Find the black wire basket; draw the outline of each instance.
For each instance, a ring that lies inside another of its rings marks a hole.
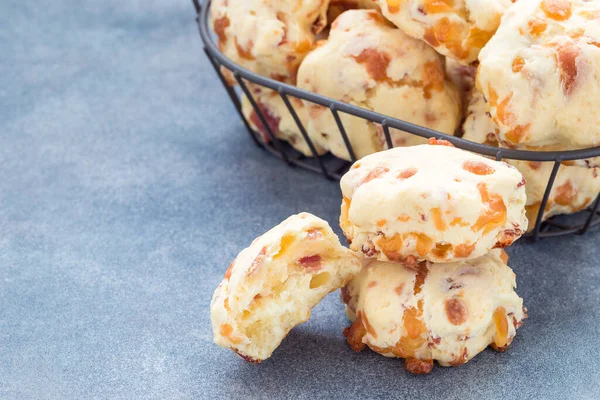
[[[332,114],[352,161],[356,161],[356,157],[341,120],[340,113],[348,114],[380,125],[383,131],[388,149],[394,147],[389,129],[397,129],[426,139],[431,138],[447,140],[459,148],[486,156],[493,157],[499,161],[506,159],[536,162],[552,162],[553,166],[539,210],[534,227],[527,236],[535,241],[539,238],[559,236],[573,233],[584,234],[593,226],[600,224],[600,194],[596,197],[591,206],[576,214],[555,216],[543,222],[543,215],[556,177],[563,162],[587,159],[600,156],[600,147],[570,151],[553,151],[541,152],[498,148],[465,140],[355,106],[318,95],[256,74],[238,65],[221,53],[209,28],[209,11],[211,0],[206,0],[203,5],[197,0],[192,0],[197,14],[196,19],[206,55],[218,76],[255,144],[281,159],[285,164],[298,167],[321,174],[328,179],[340,179],[352,163],[329,154],[320,155],[317,151],[290,100],[293,97],[328,108]],[[277,139],[264,113],[249,88],[248,83],[273,90],[278,93],[289,111],[313,156],[307,157],[282,140]],[[262,135],[254,130],[242,111],[241,97],[245,94],[270,139],[267,141],[261,140]],[[221,68],[229,70],[239,86],[239,90],[230,85]]]

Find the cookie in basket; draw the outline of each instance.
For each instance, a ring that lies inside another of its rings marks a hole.
[[[600,31],[599,27],[600,2],[577,0],[532,0],[516,2],[505,15],[496,34],[479,55],[478,86],[489,103],[489,111],[498,128],[499,142],[505,146],[515,148],[531,147],[555,150],[573,150],[600,145],[600,114],[596,111],[600,100]]]
[[[406,33],[411,36],[425,41],[440,53],[450,58],[456,59],[464,64],[468,64],[476,60],[479,52],[492,36],[498,27],[501,17],[514,1],[508,0],[450,1],[427,0],[377,0],[384,15]]]
[[[269,357],[292,328],[309,319],[312,308],[329,293],[345,285],[362,267],[357,255],[340,245],[339,240],[326,222],[308,213],[302,213],[289,218],[252,242],[250,246],[241,252],[229,267],[223,280],[215,292],[211,304],[211,317],[215,343],[231,349],[247,361],[259,362]]]
[[[449,142],[430,139],[431,144],[389,150],[368,156],[356,162],[340,181],[343,197],[340,225],[353,250],[383,261],[398,261],[408,263],[425,260],[437,263],[468,259],[484,255],[493,248],[510,246],[529,226],[525,213],[525,181],[517,169],[503,162],[497,162],[472,153],[455,148]]]
[[[313,157],[313,152],[301,132],[291,113],[278,93],[274,91],[255,84],[247,84],[257,105],[265,118],[269,128],[276,138],[287,141],[294,148],[306,156]],[[263,142],[268,143],[272,140],[267,130],[256,111],[246,96],[242,96],[242,111],[246,119],[254,131],[259,133]],[[298,117],[306,130],[308,122],[308,113],[301,100],[291,96],[287,96]],[[326,150],[320,145],[318,140],[310,136],[310,132],[306,131],[318,155],[326,154]]]
[[[219,49],[229,58],[238,64],[258,74],[287,83],[295,83],[297,68],[314,43],[315,37],[326,25],[326,16],[329,0],[305,0],[300,2],[289,0],[216,0],[211,3],[210,20],[217,37]]]
[[[481,257],[472,260],[441,264],[420,263],[416,270],[400,264],[372,260],[342,291],[342,298],[346,304],[347,314],[354,323],[344,332],[351,348],[358,352],[367,346],[376,352],[388,357],[404,358],[406,368],[411,372],[419,374],[430,373],[436,360],[441,366],[457,366],[467,362],[489,346],[503,352],[512,342],[526,315],[522,300],[514,290],[516,286],[515,275],[507,265],[507,255],[503,250],[497,249]]]
[[[352,10],[344,13],[333,22],[328,40],[320,42],[301,64],[298,75],[298,87],[328,97],[445,133],[453,134],[460,121],[460,101],[458,91],[445,77],[442,57],[424,43],[407,36],[387,21],[376,10]],[[338,157],[350,160],[349,152],[331,111],[327,108],[305,101],[305,105],[309,110],[309,129],[314,137],[319,138],[322,146]],[[387,147],[382,126],[351,115],[340,113],[340,117],[357,158],[382,150]],[[420,137],[401,131],[391,130],[393,146],[405,146],[427,142]]]
[[[559,169],[543,215],[543,221],[558,214],[568,214],[580,211],[591,205],[600,192],[600,171],[596,168],[584,168],[580,166],[562,164]],[[534,228],[541,204],[553,168],[554,162],[536,162],[516,160],[505,160],[516,167],[523,175],[527,183],[526,187],[527,201],[526,205],[527,215],[530,222],[530,229]],[[464,133],[463,138],[474,142],[498,147],[496,136],[498,128],[490,116],[486,114],[486,104],[484,96],[478,90],[473,90],[467,112],[467,117],[463,126]]]

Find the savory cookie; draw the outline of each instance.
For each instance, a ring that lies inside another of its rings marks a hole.
[[[298,87],[322,95],[386,115],[452,135],[460,122],[460,102],[457,89],[449,82],[445,80],[443,58],[424,43],[408,37],[384,19],[380,13],[374,10],[352,10],[344,13],[333,23],[328,41],[320,42],[301,64],[298,75]],[[304,102],[309,111],[309,130],[313,137],[320,139],[321,145],[340,158],[350,160],[350,155],[330,109],[308,102]],[[340,117],[357,159],[386,148],[384,134],[380,125],[340,112]],[[402,131],[392,130],[391,134],[394,147],[425,143],[424,139]]]
[[[525,215],[525,181],[517,169],[503,162],[497,162],[472,153],[455,148],[448,142],[431,139],[430,144],[405,148],[396,148],[368,156],[356,162],[341,180],[343,199],[340,224],[353,250],[383,261],[400,261],[409,263],[424,259],[433,262],[446,262],[482,256],[495,247],[506,247],[521,236],[529,224]]]
[[[513,1],[507,0],[450,1],[446,0],[378,0],[380,6],[384,15],[406,33],[411,36],[425,41],[442,54],[448,57],[456,59],[465,64],[475,61],[479,52],[492,36],[498,27],[503,14]]]
[[[258,74],[287,83],[294,83],[298,66],[314,44],[315,35],[326,26],[326,16],[329,0],[305,0],[300,2],[291,0],[213,0],[211,7],[211,23],[217,36],[220,50],[229,58],[238,64]]]
[[[596,111],[600,100],[600,2],[579,0],[530,0],[519,1],[506,13],[496,34],[480,53],[477,83],[489,103],[489,111],[498,128],[499,142],[504,146],[516,148],[530,147],[552,149],[572,150],[600,145],[600,114]]]
[[[352,349],[359,351],[368,346],[374,351],[388,357],[405,358],[406,368],[411,372],[421,374],[430,372],[436,359],[441,366],[458,366],[468,361],[489,346],[500,351],[505,350],[515,337],[516,331],[526,316],[522,300],[513,290],[516,286],[515,275],[506,264],[508,257],[503,250],[497,249],[481,257],[472,260],[433,265],[426,262],[421,263],[416,270],[400,264],[371,260],[361,272],[342,291],[342,298],[347,306],[347,314],[354,323],[344,332]]]
[[[543,221],[555,215],[572,213],[582,210],[591,205],[600,192],[600,171],[596,168],[583,168],[579,166],[562,164],[559,169],[543,216]],[[505,160],[516,167],[523,175],[527,183],[526,187],[527,201],[526,205],[527,215],[530,222],[530,229],[534,228],[541,204],[553,167],[554,162],[534,162],[515,160]],[[473,90],[465,122],[463,126],[464,134],[462,138],[475,142],[493,146],[498,146],[496,139],[497,127],[493,120],[486,114],[485,99],[479,91]]]
[[[214,293],[211,305],[211,317],[215,343],[231,349],[247,361],[259,362],[269,357],[292,328],[309,319],[312,308],[329,293],[345,285],[362,267],[357,256],[347,249],[341,246],[339,240],[326,222],[308,213],[302,213],[291,217],[255,240],[251,245],[240,253],[227,270],[224,279]]]
[[[291,146],[306,156],[312,157],[313,153],[298,126],[291,113],[278,93],[272,90],[253,84],[247,84],[257,105],[260,109],[271,131],[277,138],[289,142]],[[262,122],[257,113],[246,96],[242,96],[242,111],[246,119],[252,128],[259,133],[263,141],[267,143],[271,141],[271,137]],[[301,100],[291,96],[287,96],[290,102],[305,129],[308,125],[308,117],[306,108]],[[306,131],[318,155],[326,154],[326,149],[323,148],[316,139],[310,136],[310,132]]]

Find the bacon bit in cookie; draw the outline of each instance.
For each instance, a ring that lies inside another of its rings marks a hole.
[[[455,147],[452,143],[446,140],[433,138],[429,138],[428,140],[428,144],[431,145],[435,145],[451,147]]]
[[[369,288],[373,288],[373,287],[377,286],[377,282],[375,281],[373,281],[369,283],[367,287]]]
[[[391,61],[390,55],[381,52],[376,49],[365,49],[357,56],[352,57],[360,64],[364,65],[370,77],[377,82],[384,82],[388,80],[387,69]]]
[[[534,17],[528,21],[529,31],[530,35],[534,36],[534,37],[538,36],[547,29],[547,25],[546,21],[538,17]]]
[[[461,325],[466,322],[467,318],[467,311],[466,306],[462,300],[458,299],[450,299],[445,302],[445,311],[449,322],[454,325]]]
[[[433,338],[435,339],[430,339],[428,343],[427,342],[427,347],[430,349],[436,348],[437,344],[438,346],[441,341],[441,338]]]
[[[567,206],[571,204],[575,195],[574,189],[570,180],[569,180],[555,190],[557,193],[554,201],[558,204],[562,206]]]
[[[348,343],[352,350],[356,352],[362,351],[365,347],[365,344],[363,342],[363,337],[367,334],[367,330],[363,325],[362,317],[362,312],[358,311],[356,320],[354,322],[351,326],[344,329],[343,333],[346,338]]]
[[[401,222],[407,222],[411,220],[410,216],[406,214],[401,214],[403,215],[398,216],[397,220]]]
[[[247,44],[246,48],[242,47],[238,42],[236,37],[235,39],[235,43],[236,49],[240,58],[247,60],[255,60],[255,58],[252,54],[252,49],[254,45],[254,44],[250,39]]]
[[[261,103],[257,103],[258,106],[266,121],[268,126],[273,134],[273,135],[277,136],[279,132],[280,117],[273,114],[268,107]],[[270,143],[271,138],[267,130],[263,124],[259,116],[253,109],[250,116],[251,123],[256,126],[262,138],[265,143]]]
[[[225,273],[224,278],[224,279],[229,280],[231,276],[235,261],[235,259],[229,266]]]
[[[383,227],[387,222],[387,220],[383,219],[382,219],[378,221],[377,220],[376,225],[379,227]]]
[[[477,186],[484,204],[486,204],[487,208],[480,216],[471,229],[476,232],[484,229],[484,234],[486,234],[498,227],[503,225],[506,221],[506,215],[507,211],[506,206],[501,196],[497,194],[490,194],[485,183],[481,182]]]
[[[254,273],[257,269],[261,267],[264,262],[266,258],[267,247],[263,247],[252,263],[246,274],[248,276]]]
[[[459,283],[453,282],[455,281],[451,278],[447,278],[446,281],[450,284],[448,288],[448,291],[462,288],[463,285]]]
[[[418,171],[416,168],[410,168],[400,172],[397,176],[398,179],[406,179],[410,178],[415,175]]]
[[[317,228],[313,228],[313,229],[308,230],[306,238],[310,240],[314,240],[323,238],[323,234],[321,229]]]
[[[560,73],[560,77],[564,94],[567,96],[571,95],[576,85],[576,79],[578,74],[577,61],[580,51],[580,50],[571,40],[558,47],[556,51],[556,60]]]
[[[322,267],[321,260],[321,256],[319,255],[312,255],[314,256],[310,256],[304,257],[299,260],[299,264],[305,269],[308,271],[313,272],[320,270]]]
[[[438,208],[432,208],[431,211],[432,218],[436,228],[439,231],[444,231],[447,229],[447,225],[442,214],[442,211]]]
[[[475,249],[475,245],[474,243],[469,245],[469,244],[464,243],[466,244],[461,244],[455,247],[454,252],[454,256],[458,258],[466,258],[470,256],[474,250]]]
[[[433,360],[422,360],[414,358],[407,358],[405,361],[405,366],[406,370],[414,374],[420,375],[429,374],[432,370],[434,366]]]
[[[462,166],[463,169],[476,175],[490,175],[494,173],[495,169],[483,162],[479,161],[465,161]]]
[[[341,295],[342,301],[346,304],[348,304],[349,303],[351,299],[351,294],[350,296],[349,290],[347,286],[344,286],[341,290]]]
[[[529,169],[530,168],[537,171],[538,169],[542,168],[542,163],[538,161],[530,161],[526,164],[529,165]]]
[[[214,22],[214,31],[217,35],[219,40],[219,46],[224,45],[226,44],[228,39],[225,33],[225,31],[230,25],[230,21],[227,16],[222,16],[224,17],[217,18]]]
[[[506,310],[502,307],[498,307],[494,312],[493,316],[493,320],[495,325],[495,332],[494,343],[498,348],[502,348],[508,344],[508,323],[506,315]]]
[[[563,21],[569,19],[572,13],[571,6],[571,2],[568,0],[544,0],[541,5],[542,9],[548,18],[559,21]]]
[[[373,257],[376,253],[377,255],[377,250],[373,247],[367,247],[363,246],[361,249],[362,253],[367,257]],[[389,256],[388,257],[389,259]]]
[[[523,68],[525,64],[525,60],[522,57],[518,56],[513,60],[512,65],[512,70],[515,74],[516,73],[520,72]]]
[[[468,351],[466,347],[465,347],[462,352],[460,356],[456,359],[453,361],[449,364],[455,367],[459,366],[467,362],[468,358]]]
[[[379,178],[389,172],[389,168],[380,166],[373,169],[367,176],[358,186],[365,184],[375,179]]]

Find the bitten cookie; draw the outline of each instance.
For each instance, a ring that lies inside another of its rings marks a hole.
[[[460,101],[457,89],[445,79],[442,58],[424,43],[408,37],[388,22],[376,10],[352,10],[344,13],[333,23],[328,41],[317,42],[316,48],[303,61],[298,74],[298,87],[316,93],[386,115],[452,135],[460,122]],[[313,137],[319,138],[322,146],[341,158],[350,160],[349,153],[330,109],[305,101],[310,116],[309,129]],[[340,113],[340,117],[357,159],[386,148],[383,130],[380,126],[360,118]],[[391,134],[394,146],[406,146],[426,142],[419,137],[400,131],[392,130]]]
[[[289,0],[214,0],[211,5],[211,23],[218,38],[219,49],[229,58],[238,64],[258,74],[287,83],[295,83],[297,69],[304,57],[312,47],[316,36],[326,25],[326,16],[329,0],[305,0],[300,2]]]
[[[453,147],[450,143],[431,139],[429,143],[450,145],[424,145],[405,148],[396,148],[365,157],[354,164],[341,180],[343,199],[340,224],[353,250],[383,261],[404,261],[427,260],[433,262],[446,262],[482,256],[495,247],[507,247],[527,229],[528,223],[525,213],[525,181],[517,169],[503,162],[497,162]]]
[[[465,64],[475,61],[479,52],[492,36],[498,27],[501,17],[513,1],[509,0],[451,1],[424,0],[377,0],[384,15],[406,33],[411,36],[425,41],[440,53],[450,58],[454,58]]]
[[[337,237],[326,222],[308,213],[302,213],[291,217],[255,240],[251,245],[240,253],[227,270],[224,279],[214,293],[211,305],[211,318],[215,342],[220,346],[231,349],[247,361],[259,362],[269,357],[292,328],[309,319],[312,308],[329,293],[345,285],[362,268],[356,254],[341,246]]]
[[[543,216],[543,221],[555,215],[572,213],[580,211],[591,205],[600,192],[600,171],[596,168],[584,168],[572,165],[561,165],[558,172]],[[515,160],[505,160],[516,167],[523,175],[527,182],[526,189],[527,198],[526,209],[531,230],[534,227],[545,191],[553,168],[553,162],[534,162]],[[499,146],[496,140],[497,126],[486,113],[485,100],[482,94],[475,89],[471,96],[471,100],[468,108],[467,117],[463,126],[464,134],[463,138],[468,140],[493,146]]]
[[[511,343],[519,327],[526,316],[522,300],[513,290],[516,286],[515,275],[506,264],[508,257],[504,251],[497,249],[481,257],[466,261],[432,265],[425,262],[419,265],[417,270],[399,264],[372,260],[342,291],[342,297],[347,306],[347,314],[354,323],[344,332],[351,348],[358,352],[366,346],[385,356],[404,358],[406,368],[411,372],[419,374],[428,373],[432,370],[434,359],[442,366],[458,366],[468,361],[489,346],[503,352]]]
[[[577,0],[533,0],[518,2],[506,13],[496,34],[479,55],[478,86],[488,101],[491,116],[498,127],[499,142],[504,146],[518,148],[524,146],[560,150],[572,150],[600,145],[600,114],[596,111],[600,100],[600,22],[600,2]]]
[[[277,138],[289,142],[291,146],[306,156],[312,157],[313,153],[290,112],[282,99],[277,92],[262,87],[258,85],[248,84],[249,88],[271,131]],[[251,104],[245,94],[242,98],[242,111],[246,119],[254,130],[259,133],[262,139],[265,143],[269,143],[271,139],[258,114]],[[308,121],[308,113],[303,103],[300,99],[289,96],[288,98],[303,126],[307,129]],[[313,138],[307,130],[307,134],[319,156],[327,152],[314,137]]]

